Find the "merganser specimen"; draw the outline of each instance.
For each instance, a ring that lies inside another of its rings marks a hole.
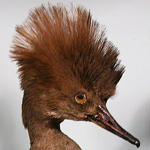
[[[124,72],[124,66],[121,65],[118,59],[119,53],[117,49],[105,36],[104,30],[101,30],[98,22],[92,19],[91,12],[80,6],[76,7],[72,6],[69,8],[61,4],[54,6],[49,4],[48,7],[42,6],[31,11],[28,18],[23,25],[16,27],[17,34],[14,38],[13,49],[11,50],[12,56],[11,56],[17,63],[19,67],[21,86],[24,92],[22,107],[22,117],[24,126],[28,129],[31,147],[30,150],[81,150],[81,148],[72,140],[61,132],[60,128],[60,124],[64,119],[68,119],[80,121],[91,121],[126,140],[138,147],[140,146],[139,140],[134,137],[117,124],[106,108],[106,103],[109,98],[115,94],[116,86]]]

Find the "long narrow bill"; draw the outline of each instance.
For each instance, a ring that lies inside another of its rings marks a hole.
[[[120,126],[111,115],[108,110],[103,108],[103,107],[99,105],[98,108],[98,113],[95,115],[88,115],[88,120],[89,120],[95,123],[105,129],[109,131],[126,140],[133,144],[134,144],[138,147],[140,147],[140,141],[136,138],[134,137]]]

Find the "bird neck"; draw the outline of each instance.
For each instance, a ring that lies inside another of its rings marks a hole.
[[[30,138],[30,142],[31,146],[30,150],[49,150],[53,149],[58,150],[77,150],[81,150],[81,148],[72,140],[67,136],[61,132],[60,127],[60,123],[64,120],[58,119],[51,119],[50,121],[46,121],[43,123],[33,121],[35,122],[30,126],[28,128]]]

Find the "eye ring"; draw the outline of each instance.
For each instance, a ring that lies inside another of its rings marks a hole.
[[[84,104],[87,100],[87,97],[85,93],[79,93],[75,94],[75,101],[80,104]]]

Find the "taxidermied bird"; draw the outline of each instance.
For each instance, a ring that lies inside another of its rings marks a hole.
[[[125,70],[118,59],[119,52],[115,46],[109,41],[108,41],[104,31],[96,20],[92,19],[91,13],[81,6],[76,6],[67,7],[62,4],[60,4],[53,6],[49,4],[47,7],[43,5],[31,11],[27,19],[24,24],[16,27],[16,35],[13,42],[13,48],[11,51],[11,56],[17,63],[19,67],[21,86],[24,92],[22,107],[22,115],[23,123],[29,134],[31,147],[30,150],[81,150],[81,148],[70,138],[61,132],[60,128],[60,124],[65,119],[69,119],[79,121],[91,121],[126,140],[138,147],[140,146],[139,140],[134,137],[122,128],[118,124],[110,114],[106,107],[106,103],[109,98],[115,94],[116,86],[123,74]]]

